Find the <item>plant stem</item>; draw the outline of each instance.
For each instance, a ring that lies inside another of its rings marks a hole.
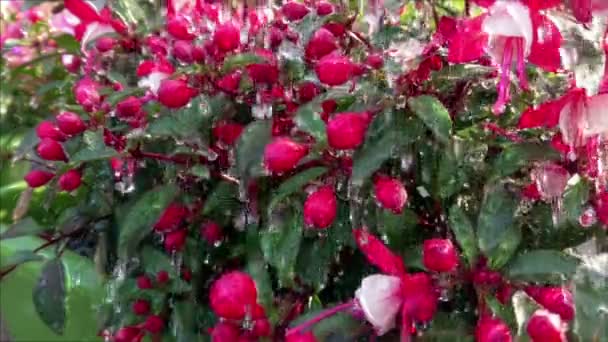
[[[325,310],[321,312],[313,318],[287,331],[286,337],[290,335],[294,334],[307,329],[317,323],[342,311],[352,308],[354,304],[353,301],[350,301]]]

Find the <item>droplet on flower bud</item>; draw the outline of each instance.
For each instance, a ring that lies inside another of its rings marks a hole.
[[[63,191],[70,192],[77,189],[81,184],[81,175],[79,171],[72,169],[61,175],[58,182],[59,188]]]
[[[140,328],[129,326],[125,327],[121,327],[113,336],[113,342],[135,342],[142,338],[143,334]]]
[[[525,292],[546,309],[551,312],[559,315],[562,320],[567,321],[571,321],[574,317],[574,303],[572,293],[567,288],[561,287],[552,287],[530,286],[525,289]]]
[[[212,342],[238,341],[240,334],[240,332],[238,328],[226,322],[218,322],[213,328],[211,334],[211,338]]]
[[[132,306],[132,310],[135,315],[139,315],[143,316],[148,314],[150,311],[150,303],[146,300],[142,299],[138,299],[133,302]]]
[[[477,342],[511,342],[512,340],[511,333],[509,328],[502,320],[495,318],[485,317],[480,319],[477,325],[475,332],[475,337]]]
[[[34,188],[40,187],[46,184],[54,177],[53,173],[41,170],[31,170],[24,178],[29,187]]]
[[[196,95],[196,89],[190,88],[186,82],[182,80],[178,80],[164,79],[160,84],[158,91],[158,99],[160,103],[169,108],[180,108],[188,104],[191,98]]]
[[[528,321],[526,330],[532,342],[567,342],[561,320],[558,314],[553,314],[546,310],[537,310]]]
[[[104,53],[109,51],[113,49],[116,44],[116,40],[112,37],[106,36],[102,37],[100,37],[97,41],[96,39],[95,45],[98,51]]]
[[[76,135],[81,133],[86,130],[86,125],[80,116],[75,113],[65,111],[67,112],[63,112],[56,116],[57,124],[59,129],[64,133],[68,135]]]
[[[264,165],[271,173],[280,173],[292,170],[307,153],[307,147],[285,137],[280,137],[275,139],[265,147],[264,156]]]
[[[179,16],[174,16],[167,21],[167,32],[177,39],[182,40],[186,40],[191,41],[196,37],[193,31],[193,27],[191,22],[184,16],[178,15]]]
[[[172,203],[165,209],[163,213],[155,224],[154,229],[159,232],[164,231],[168,231],[176,229],[182,222],[185,218],[188,213],[188,209],[184,206],[178,203]]]
[[[37,152],[40,157],[45,160],[54,161],[67,161],[67,158],[63,149],[62,145],[58,142],[54,140],[47,138],[43,138],[40,142],[37,147]]]
[[[255,84],[263,83],[270,84],[276,83],[279,75],[279,71],[276,59],[270,50],[258,49],[253,53],[257,56],[262,58],[264,62],[250,64],[246,67],[248,75]]]
[[[138,97],[131,96],[119,102],[116,106],[116,113],[118,117],[125,118],[132,117],[136,115],[140,112],[142,106],[142,102]]]
[[[438,272],[451,272],[455,270],[458,265],[458,254],[450,239],[429,239],[424,241],[423,250],[423,263],[426,268]]]
[[[47,138],[58,141],[65,141],[67,137],[59,129],[56,125],[49,121],[41,121],[36,128],[36,133],[39,138],[43,139]]]
[[[163,329],[165,324],[163,319],[159,316],[155,315],[150,315],[146,320],[143,325],[145,330],[153,334],[157,334],[161,332]]]
[[[164,247],[167,252],[173,252],[180,251],[183,247],[186,241],[187,234],[187,230],[183,229],[178,230],[167,233],[164,239]]]
[[[324,28],[320,28],[313,34],[306,46],[305,53],[306,59],[311,60],[317,60],[328,54],[332,52],[338,48],[338,42],[335,36],[328,30]]]
[[[73,73],[75,74],[79,72],[80,64],[81,66],[81,59],[78,57],[74,55],[68,54],[64,54],[61,59],[62,63],[68,72]]]
[[[590,208],[585,209],[579,218],[579,224],[584,228],[588,228],[594,225],[597,221],[597,214],[594,208],[590,207]]]
[[[549,199],[561,196],[567,184],[569,177],[568,171],[559,165],[552,163],[544,163],[532,171],[532,178],[536,183],[540,194],[543,199]]]
[[[217,316],[228,319],[234,319],[239,320],[244,318],[247,313],[249,313],[256,304],[257,296],[256,284],[248,274],[238,271],[233,271],[223,275],[212,284],[210,291],[210,306]]]
[[[305,5],[295,1],[290,1],[282,6],[281,11],[287,20],[292,21],[296,21],[301,19],[305,17],[309,13],[309,9]]]
[[[304,221],[306,225],[318,228],[327,228],[332,224],[336,216],[337,210],[337,200],[333,188],[329,186],[323,186],[308,196],[304,204]]]
[[[354,76],[358,68],[349,58],[335,53],[333,53],[323,57],[315,66],[315,71],[319,81],[330,86],[337,86],[345,83]]]
[[[137,277],[136,282],[138,288],[143,290],[146,289],[150,289],[154,286],[152,286],[152,282],[150,278],[144,275],[142,276]]]
[[[363,143],[366,131],[369,123],[369,119],[367,113],[350,113],[339,113],[330,118],[327,125],[326,130],[329,145],[334,149],[343,150],[348,150],[355,149]]]
[[[399,180],[382,175],[379,175],[374,182],[374,192],[376,199],[380,205],[380,206],[397,214],[401,213],[407,201],[408,197],[407,193],[403,185]]]
[[[82,106],[85,111],[89,112],[93,110],[100,104],[101,100],[101,96],[99,93],[98,89],[100,86],[99,84],[88,77],[84,77],[75,84],[74,89],[74,95],[77,102]]]
[[[240,83],[242,75],[242,72],[239,70],[237,70],[221,77],[217,82],[218,88],[225,92],[230,93],[236,93],[239,88]]]
[[[222,229],[218,224],[212,221],[210,221],[203,224],[200,229],[200,235],[208,244],[213,245],[217,244],[221,240],[223,236]]]
[[[223,52],[229,52],[238,48],[240,44],[240,32],[238,27],[234,23],[228,22],[218,26],[215,31],[213,39],[218,49]]]

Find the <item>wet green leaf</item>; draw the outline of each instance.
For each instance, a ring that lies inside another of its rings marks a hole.
[[[32,235],[40,233],[46,229],[38,224],[34,219],[30,217],[26,217],[10,226],[7,230],[0,234],[0,239],[8,239],[22,236],[27,235]]]
[[[118,155],[117,151],[105,145],[101,129],[96,131],[86,131],[83,135],[83,140],[84,146],[68,159],[73,163],[87,162],[104,159],[108,159],[117,155]]]
[[[510,279],[536,282],[543,283],[561,283],[572,277],[576,271],[579,262],[576,258],[556,250],[533,250],[518,255],[507,265],[506,274]]]
[[[469,265],[473,266],[476,260],[478,253],[477,241],[472,223],[467,215],[462,208],[455,204],[449,209],[449,221],[451,230],[454,232],[456,239],[468,261]]]
[[[426,95],[411,98],[408,103],[413,112],[417,115],[434,134],[438,140],[447,143],[450,138],[452,130],[452,122],[448,111],[438,99],[434,97]]]
[[[280,203],[286,198],[295,193],[302,191],[302,188],[310,182],[324,174],[328,169],[324,167],[313,167],[297,174],[284,181],[277,189],[273,194],[270,204],[268,206],[268,211],[271,212],[276,205]]]
[[[66,324],[66,297],[65,270],[62,261],[58,259],[48,260],[42,269],[36,286],[33,291],[33,300],[38,314],[42,321],[57,334],[62,335]]]

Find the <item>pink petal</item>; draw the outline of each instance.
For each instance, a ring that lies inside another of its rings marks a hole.
[[[583,133],[584,137],[589,137],[598,134],[608,133],[608,94],[602,94],[591,97],[587,99],[586,122],[586,126]]]
[[[532,16],[532,20],[534,28],[534,38],[528,60],[547,71],[554,72],[561,68],[561,58],[559,49],[560,49],[562,41],[562,36],[557,26],[547,17],[541,14],[536,13]]]
[[[528,0],[527,3],[529,8],[534,11],[549,9],[561,5],[562,1],[563,0]]]
[[[582,23],[588,23],[592,21],[592,0],[570,0],[570,4],[574,15],[577,20]]]
[[[470,19],[462,19],[457,22],[455,31],[450,36],[448,42],[449,49],[448,60],[451,63],[467,63],[478,59],[483,56],[485,47],[489,37],[481,30],[485,16],[483,15]]]
[[[401,281],[398,277],[379,274],[374,274],[363,279],[360,288],[355,292],[355,296],[359,305],[363,311],[368,322],[370,322],[375,328],[377,335],[382,335],[395,326],[395,320],[402,303],[401,296]]]
[[[583,145],[583,131],[586,125],[586,113],[585,102],[586,95],[584,89],[572,89],[564,97],[565,104],[560,113],[559,126],[564,142],[569,145],[576,147]]]
[[[110,33],[114,33],[115,31],[111,25],[103,24],[99,22],[92,22],[85,26],[85,29],[81,39],[81,48],[84,49],[89,42],[93,41],[102,36]]]
[[[529,53],[533,39],[533,27],[529,9],[528,7],[518,2],[504,1],[498,1],[490,8],[490,12],[483,23],[483,30],[492,37],[518,37],[524,39],[526,51],[526,55]]]
[[[483,7],[488,8],[493,5],[496,1],[497,0],[473,0],[474,3],[479,6]]]
[[[55,14],[51,17],[51,26],[57,31],[66,33],[71,35],[75,35],[75,27],[80,23],[80,19],[74,15],[66,9],[65,9],[60,12]]]
[[[385,273],[392,275],[400,275],[405,274],[405,267],[401,258],[388,249],[384,243],[375,236],[371,234],[365,229],[354,229],[353,234],[356,242],[359,248],[371,264],[377,267]]]
[[[64,4],[65,8],[69,10],[73,14],[79,18],[82,22],[87,23],[100,20],[99,14],[93,5],[86,1],[82,0],[64,0]]]
[[[525,110],[521,116],[517,127],[521,129],[543,127],[550,128],[554,127],[558,124],[560,112],[564,105],[564,100],[562,98],[555,100],[546,102],[535,108],[531,107]]]

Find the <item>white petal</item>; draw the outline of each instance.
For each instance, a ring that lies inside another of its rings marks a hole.
[[[158,89],[159,88],[162,81],[170,76],[169,74],[158,72],[153,72],[148,75],[149,76],[143,77],[138,81],[138,86],[144,88],[148,88],[155,94],[157,93]]]
[[[584,128],[586,124],[584,101],[572,100],[567,103],[561,110],[559,120],[559,127],[562,134],[562,137],[565,143],[571,146],[580,146],[582,143],[582,137]]]
[[[401,281],[398,277],[376,274],[367,277],[362,280],[360,288],[356,291],[355,296],[359,304],[363,310],[367,320],[374,326],[378,335],[382,335],[395,326],[396,315],[398,314],[402,301],[400,294],[401,285]]]
[[[583,136],[588,137],[593,135],[607,133],[608,131],[608,93],[591,97],[587,99],[586,123]]]
[[[88,24],[81,40],[81,49],[85,49],[86,45],[90,42],[106,34],[113,33],[115,32],[111,25],[103,24],[99,22],[92,22]]]
[[[533,27],[528,7],[518,2],[512,1],[498,1],[490,8],[490,12],[484,21],[483,26],[483,30],[491,36],[516,37],[524,38],[527,56],[529,54],[533,39]]]

